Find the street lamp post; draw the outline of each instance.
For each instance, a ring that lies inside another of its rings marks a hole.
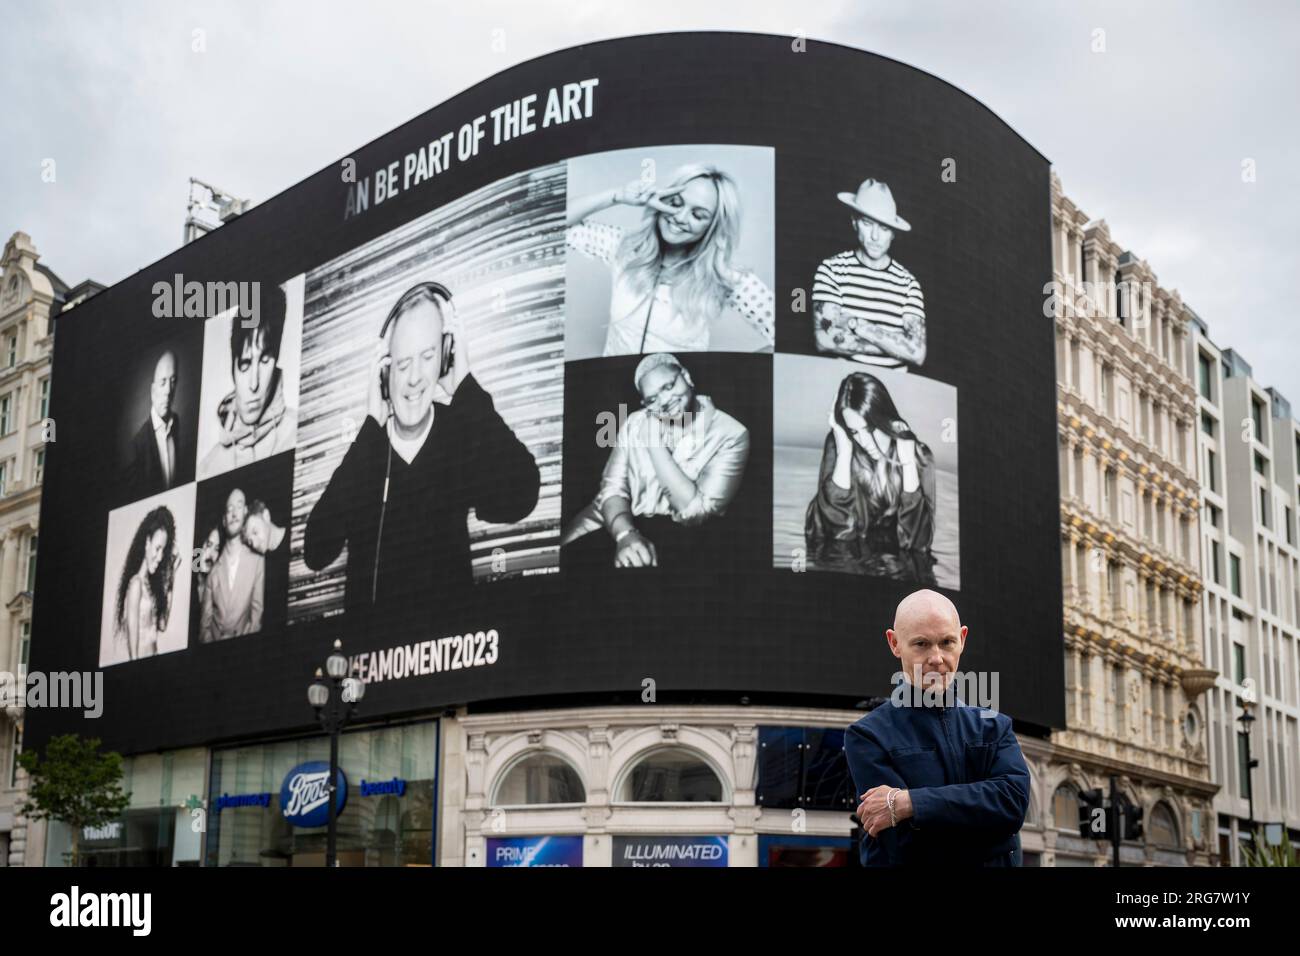
[[[1255,827],[1253,809],[1253,770],[1258,764],[1258,760],[1252,758],[1251,749],[1251,732],[1253,723],[1256,719],[1251,711],[1252,701],[1245,699],[1238,701],[1242,711],[1239,719],[1244,726],[1246,769],[1246,785],[1248,801],[1248,816],[1247,827],[1251,842],[1252,850],[1255,850],[1254,835]]]
[[[314,681],[308,688],[308,698],[322,727],[330,737],[330,753],[328,785],[328,821],[326,867],[337,867],[337,811],[338,742],[340,733],[354,715],[357,704],[364,695],[365,683],[354,677],[348,676],[348,660],[341,652],[341,641],[335,640],[332,652],[326,660],[323,675],[321,668],[317,668]]]

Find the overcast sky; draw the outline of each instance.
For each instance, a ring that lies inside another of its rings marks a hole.
[[[1113,239],[1148,261],[1159,279],[1207,321],[1216,344],[1238,349],[1263,384],[1275,386],[1300,408],[1300,337],[1287,303],[1296,278],[1297,114],[1299,5],[1289,3],[975,2],[799,2],[665,0],[649,5],[581,0],[453,3],[320,2],[83,2],[17,4],[7,11],[0,40],[5,95],[0,115],[0,242],[18,228],[31,234],[44,262],[71,284],[89,277],[110,285],[180,245],[190,175],[261,202],[476,82],[524,60],[575,44],[627,35],[689,29],[721,29],[807,35],[884,54],[949,80],[986,104],[1052,160],[1068,194],[1090,217],[1107,219]],[[42,182],[42,162],[54,158],[56,182]],[[1255,161],[1256,182],[1241,181],[1245,159]],[[194,29],[204,30],[205,52],[193,51]],[[1105,52],[1093,52],[1097,30],[1104,30]]]

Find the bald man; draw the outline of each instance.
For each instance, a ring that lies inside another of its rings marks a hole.
[[[128,497],[141,498],[161,492],[193,480],[194,454],[187,434],[178,422],[173,406],[178,386],[177,356],[170,350],[165,350],[156,361],[150,383],[150,414],[136,433],[131,442],[125,478],[128,488]]]
[[[1019,835],[1029,803],[1029,773],[1008,716],[962,703],[952,685],[968,633],[951,601],[936,592],[922,589],[909,595],[898,605],[893,628],[886,631],[888,646],[898,660],[909,694],[896,694],[848,728],[844,749],[860,801],[857,812],[865,833],[859,850],[863,866],[1020,866]]]

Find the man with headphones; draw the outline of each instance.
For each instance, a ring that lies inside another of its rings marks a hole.
[[[459,327],[450,291],[437,282],[420,282],[403,293],[386,316],[369,370],[367,418],[308,518],[304,536],[304,561],[314,571],[327,567],[347,545],[346,607],[350,610],[400,599],[404,607],[437,596],[441,586],[473,582],[466,514],[472,507],[482,522],[507,523],[521,520],[535,508],[540,488],[540,471],[530,452],[497,413],[491,399],[471,373],[466,341]]]

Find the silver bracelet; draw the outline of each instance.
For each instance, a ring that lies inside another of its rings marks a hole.
[[[889,810],[891,822],[891,827],[896,827],[898,822],[896,818],[895,809],[895,799],[897,794],[901,792],[901,788],[893,788],[887,796],[887,805]]]
[[[623,530],[615,538],[615,543],[618,544],[628,535],[634,533],[636,530],[634,526]]]

